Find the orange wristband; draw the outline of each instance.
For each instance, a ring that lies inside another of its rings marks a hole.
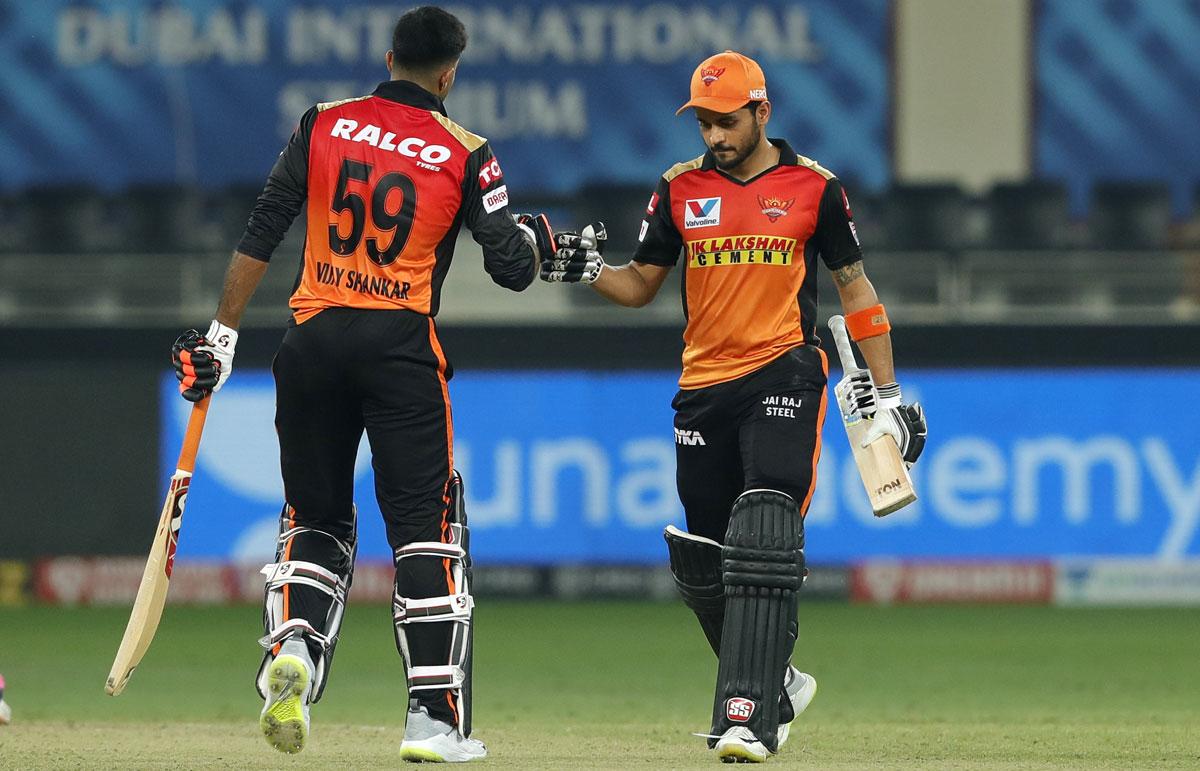
[[[849,314],[845,317],[846,324],[850,337],[856,342],[865,339],[885,334],[889,332],[891,328],[886,312],[882,304],[875,305]]]

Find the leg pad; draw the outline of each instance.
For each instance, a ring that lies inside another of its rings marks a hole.
[[[295,525],[288,506],[283,512],[275,562],[265,565],[261,572],[265,575],[264,636],[258,641],[266,651],[256,679],[259,694],[266,698],[266,671],[284,641],[293,638],[301,639],[306,643],[315,668],[309,702],[315,703],[321,697],[335,649],[351,582],[356,550],[355,542],[347,543],[324,531]]]
[[[797,502],[786,494],[772,490],[751,490],[740,496],[733,506],[726,542],[722,549],[725,613],[711,734],[719,736],[733,726],[746,726],[772,753],[777,750],[777,731],[780,720],[779,690],[796,640],[797,595],[804,577],[803,524]]]
[[[704,633],[714,652],[719,655],[725,611],[724,587],[722,581],[722,547],[716,541],[684,532],[671,525],[664,530],[664,538],[667,544],[671,570],[678,591],[685,604],[695,613]]]
[[[454,470],[447,489],[449,505],[442,542],[412,542],[396,550],[397,581],[393,598],[393,617],[397,646],[405,663],[410,699],[423,692],[426,699],[441,698],[429,691],[449,691],[460,731],[465,738],[471,735],[472,624],[474,600],[470,590],[473,575],[461,476]],[[447,593],[431,597],[410,597],[406,595],[442,586],[444,580]],[[415,566],[407,575],[419,575],[421,580],[402,581],[401,563],[411,559],[407,566]],[[434,655],[442,658],[429,662]]]

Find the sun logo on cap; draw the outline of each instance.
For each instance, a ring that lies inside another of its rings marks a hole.
[[[701,72],[701,79],[705,86],[710,86],[724,73],[725,68],[706,67]]]
[[[757,196],[759,204],[762,208],[762,213],[767,216],[772,223],[776,222],[779,218],[786,215],[794,202],[795,198],[786,200],[779,197],[765,197],[761,195]]]

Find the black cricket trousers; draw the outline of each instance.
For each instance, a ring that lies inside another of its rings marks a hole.
[[[392,551],[415,541],[446,541],[449,481],[453,467],[453,429],[447,382],[453,374],[440,346],[433,318],[412,311],[344,308],[326,309],[303,323],[288,327],[272,365],[277,395],[276,426],[280,445],[282,474],[290,526],[320,530],[347,544],[355,542],[353,492],[355,459],[364,429],[370,443],[376,495]],[[408,558],[400,562],[396,578],[402,596],[421,599],[453,593],[447,561],[435,558]],[[449,658],[450,623],[411,624],[406,629],[413,666],[445,665]],[[330,538],[295,538],[283,559],[313,561],[343,576],[350,567],[329,547]],[[291,586],[290,617],[303,617],[320,631],[329,598],[315,590]],[[456,723],[452,699],[446,691],[423,691],[420,699],[435,717]]]
[[[827,359],[817,346],[804,345],[791,349],[758,370],[731,381],[697,389],[680,390],[673,401],[677,465],[677,488],[685,510],[687,532],[724,543],[732,506],[739,495],[748,489],[773,489],[794,497],[804,516],[816,484],[816,467],[820,453],[820,433],[826,408]]]

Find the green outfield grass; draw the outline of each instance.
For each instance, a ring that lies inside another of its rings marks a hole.
[[[1084,610],[1014,607],[876,608],[807,603],[802,609],[797,663],[817,677],[821,690],[774,766],[838,769],[1200,768],[1200,616],[1195,609]],[[152,649],[122,697],[105,697],[102,686],[126,620],[126,609],[0,608],[0,670],[6,677],[15,723],[0,730],[0,768],[380,768],[397,766],[405,702],[387,607],[351,605],[326,696],[315,708],[311,746],[299,757],[276,754],[257,734],[258,701],[250,681],[258,661],[258,608],[169,608]],[[514,768],[684,768],[717,766],[717,761],[690,732],[707,729],[715,662],[688,612],[676,604],[483,602],[478,611],[476,693],[477,734],[492,750],[487,766]]]

